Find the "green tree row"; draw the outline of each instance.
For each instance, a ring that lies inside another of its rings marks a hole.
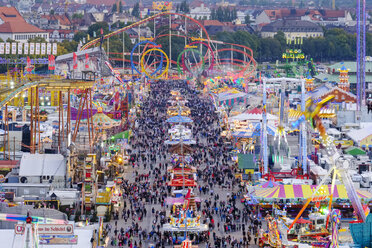
[[[233,21],[237,19],[237,11],[235,8],[231,9],[227,7],[226,8],[222,8],[221,6],[216,9],[212,9],[211,12],[211,20],[217,20],[221,22],[229,22]]]

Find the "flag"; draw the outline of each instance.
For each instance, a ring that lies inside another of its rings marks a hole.
[[[93,31],[93,37],[96,38],[96,31]]]
[[[55,70],[55,56],[53,55],[49,55],[48,58],[48,69],[52,71],[53,70]]]
[[[297,42],[297,38],[295,38],[294,40],[294,44],[295,46]]]
[[[87,37],[87,41],[91,40],[90,39],[90,35],[88,33]]]
[[[302,46],[303,42],[303,37],[301,37],[301,43],[300,43]]]
[[[77,64],[77,56],[75,52],[73,54],[73,69],[77,69],[78,65]]]
[[[89,69],[89,55],[87,52],[85,55],[85,68],[88,69]]]
[[[111,32],[111,24],[109,24],[109,32]]]
[[[101,28],[101,35],[103,35],[103,28]]]

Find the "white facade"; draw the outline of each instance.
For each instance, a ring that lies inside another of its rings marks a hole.
[[[268,15],[267,15],[265,11],[263,11],[256,17],[255,22],[255,24],[258,25],[266,23],[270,23],[271,21],[271,20]]]
[[[26,42],[31,38],[40,37],[44,38],[48,43],[49,41],[49,34],[46,32],[42,32],[40,33],[0,33],[0,38],[1,38],[5,41],[9,38],[18,42]]]
[[[207,7],[203,6],[205,5],[203,4],[202,3],[200,7],[196,7],[190,10],[190,14],[187,14],[191,17],[195,19],[204,19],[209,20],[211,17],[211,10]]]
[[[21,182],[34,183],[48,183],[57,188],[65,188],[66,168],[66,159],[60,154],[32,154],[24,153],[20,162],[19,176]]]

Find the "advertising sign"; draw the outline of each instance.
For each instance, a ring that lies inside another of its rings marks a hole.
[[[15,43],[12,43],[12,53],[13,55],[17,54],[17,43],[13,42]]]
[[[74,232],[73,225],[71,224],[39,224],[38,227],[38,233],[41,234],[62,235],[65,234],[73,234]]]
[[[46,51],[46,43],[41,43],[41,55],[45,55]]]
[[[6,43],[6,50],[5,48],[6,52],[4,53],[9,54],[10,54],[10,43]]]
[[[52,44],[51,43],[47,43],[47,55],[51,55],[52,51]]]
[[[18,43],[18,54],[23,54],[23,43]]]
[[[30,55],[33,55],[35,52],[35,43],[30,43]]]
[[[28,50],[29,47],[29,43],[25,43],[24,46],[24,54],[26,54],[27,56],[29,49]]]
[[[23,235],[25,231],[25,225],[23,224],[16,224],[15,227],[15,234],[18,234]]]
[[[39,235],[39,244],[42,245],[46,244],[53,245],[77,245],[78,241],[78,235]]]
[[[40,54],[40,43],[35,43],[35,54],[38,55]]]
[[[57,43],[53,43],[53,49],[51,50],[53,50],[52,54],[55,55],[57,55]]]

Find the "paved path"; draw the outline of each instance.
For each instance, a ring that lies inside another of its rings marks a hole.
[[[119,211],[120,215],[118,220],[112,220],[110,223],[112,227],[111,233],[109,234],[110,238],[114,236],[113,231],[116,225],[118,230],[123,227],[125,231],[133,224],[137,223],[142,229],[148,232],[152,230],[152,227],[155,220],[155,215],[151,213],[152,208],[156,210],[166,210],[168,217],[169,215],[169,207],[161,207],[161,203],[153,204],[146,204],[145,207],[148,214],[139,222],[137,217],[134,221],[130,219],[126,221],[121,218],[121,211],[125,200],[128,207],[130,205],[129,200],[126,199],[120,203]],[[226,201],[232,192],[238,192],[238,186],[236,186],[231,190],[226,187],[214,186],[212,190],[206,194],[202,194],[200,195],[198,190],[194,190],[198,197],[201,198],[202,208],[205,207],[205,201],[210,199],[212,202],[215,194],[219,195],[219,201]],[[150,170],[148,165],[146,170],[144,167],[145,162],[139,159],[138,167],[127,166],[123,177],[131,183],[135,182],[136,172],[139,174],[148,174]],[[231,232],[227,234],[223,231],[223,223],[218,230],[216,223],[214,230],[210,230],[210,242],[209,247],[215,247],[213,240],[213,232],[215,232],[218,237],[223,237],[227,238],[229,236],[234,237],[238,242],[243,239],[242,231]],[[196,130],[197,134],[194,138],[198,137],[200,144],[206,145],[211,148],[213,145],[209,143],[207,139],[200,134],[201,130]],[[205,160],[207,163],[199,164],[199,169],[201,170],[207,167],[210,162],[216,161],[217,160],[207,153]],[[149,247],[155,241],[147,238],[142,240],[141,239],[142,247]],[[170,155],[168,153],[166,159],[160,158],[157,159],[156,164],[168,164]],[[201,178],[198,178],[198,185],[207,185]],[[217,224],[220,220],[220,217],[214,213],[214,218]],[[150,177],[150,183],[154,182],[154,176],[153,173]],[[243,208],[243,206],[238,200],[237,207],[239,208]],[[138,155],[139,151],[137,148],[132,151]],[[206,247],[206,243],[199,244],[199,247]],[[255,247],[253,239],[249,247]],[[138,238],[134,238],[138,245],[140,241]],[[119,247],[117,246],[112,246],[110,243],[108,247]],[[216,129],[218,124],[213,124]],[[228,243],[225,247],[231,247]],[[222,163],[222,158],[218,161]],[[162,175],[165,171],[163,168]],[[128,248],[128,244],[124,246]]]

